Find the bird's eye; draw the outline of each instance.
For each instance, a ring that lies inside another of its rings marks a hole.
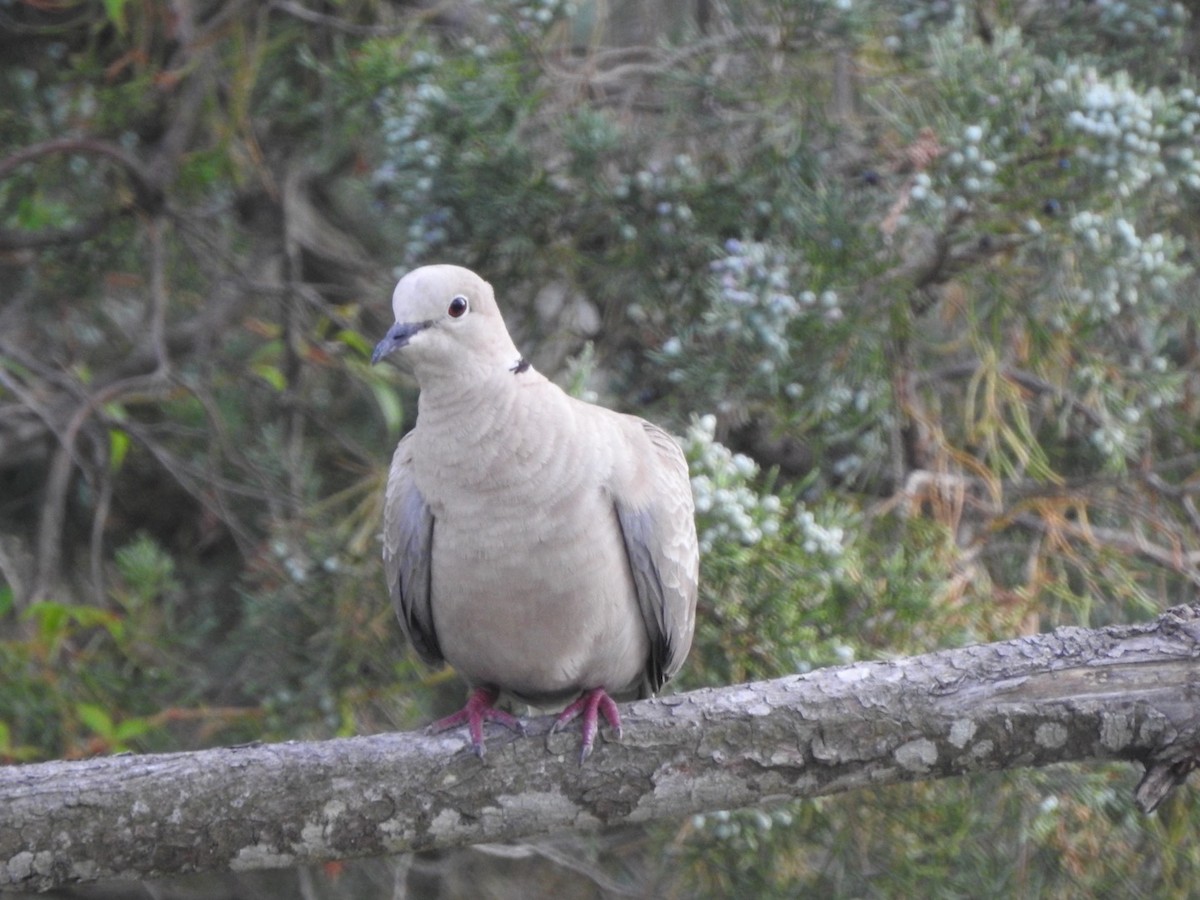
[[[456,295],[450,302],[448,309],[448,314],[453,318],[458,318],[464,315],[468,311],[469,305],[466,297],[461,295]]]

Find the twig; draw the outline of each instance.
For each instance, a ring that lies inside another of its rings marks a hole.
[[[290,0],[274,0],[270,4],[271,10],[277,10],[309,24],[317,25],[347,34],[364,37],[384,37],[397,36],[411,32],[415,28],[411,18],[406,19],[405,23],[392,26],[382,25],[364,25],[348,22],[338,17],[318,12]],[[414,12],[414,16],[427,19],[432,11]]]
[[[85,398],[61,432],[55,432],[61,444],[54,456],[46,482],[45,495],[38,532],[37,554],[38,566],[35,587],[35,598],[47,593],[57,578],[62,554],[62,541],[70,476],[74,467],[78,466],[86,475],[87,469],[76,454],[75,446],[79,432],[98,408],[127,392],[161,387],[165,382],[153,375],[119,380],[103,387]]]
[[[157,364],[156,374],[163,377],[167,376],[170,370],[170,359],[167,351],[166,332],[166,313],[168,302],[165,243],[163,232],[165,225],[165,216],[157,215],[148,223],[147,232],[149,243],[150,292],[151,309],[149,335],[150,344]]]
[[[1099,427],[1104,423],[1099,413],[1062,389],[1033,374],[1010,365],[1002,365],[999,369],[999,376],[1035,393],[1049,395],[1084,418],[1094,427]],[[918,377],[919,383],[927,383],[972,377],[979,369],[980,363],[976,360],[970,360],[922,373]]]
[[[1153,543],[1142,535],[1090,524],[1080,524],[1060,520],[1050,524],[1040,517],[1022,512],[1011,519],[1013,523],[1040,533],[1056,532],[1093,547],[1105,545],[1126,554],[1140,556],[1184,577],[1194,585],[1200,588],[1200,550],[1188,551],[1179,546],[1172,548],[1163,547]]]

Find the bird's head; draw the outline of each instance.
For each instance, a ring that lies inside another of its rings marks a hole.
[[[411,270],[397,283],[392,300],[395,322],[372,353],[372,364],[396,352],[400,365],[417,376],[418,382],[426,371],[435,377],[466,368],[513,367],[521,358],[507,331],[490,285],[472,271],[455,265],[430,265]]]

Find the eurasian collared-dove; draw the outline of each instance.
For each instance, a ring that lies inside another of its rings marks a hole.
[[[555,730],[579,715],[582,721],[581,761],[590,753],[601,714],[620,735],[620,716],[611,696],[644,696],[659,689],[682,666],[693,637],[699,556],[688,468],[680,448],[668,434],[653,424],[572,398],[531,367],[511,341],[489,284],[467,269],[438,264],[412,270],[397,283],[392,300],[396,321],[375,349],[372,363],[396,351],[401,366],[414,376],[420,389],[417,424],[395,450],[386,489],[383,544],[386,579],[402,628],[420,657],[430,664],[450,663],[473,688],[464,710],[431,725],[434,732],[467,723],[475,753],[484,754],[483,723],[491,720],[523,732],[519,720],[494,707],[501,693],[538,706],[572,701],[554,721]]]

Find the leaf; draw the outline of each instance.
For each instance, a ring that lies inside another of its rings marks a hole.
[[[7,722],[0,720],[0,762],[21,762],[35,759],[40,755],[37,749],[28,745],[14,745],[11,728]]]
[[[147,719],[140,717],[125,719],[115,728],[115,738],[122,744],[130,740],[141,736],[149,732],[153,726]]]
[[[122,404],[114,402],[104,403],[102,408],[106,416],[113,421],[122,422],[126,421],[128,416],[124,406]]]
[[[377,402],[383,415],[389,435],[393,436],[398,435],[403,421],[403,409],[398,394],[390,385],[376,380],[371,386]]]
[[[128,0],[104,0],[105,10],[108,18],[117,29],[118,33],[125,35],[127,25],[125,11]]]
[[[109,611],[86,606],[78,606],[65,604],[54,601],[39,601],[30,605],[23,614],[23,619],[35,621],[40,638],[51,643],[57,643],[69,633],[71,623],[80,628],[103,627],[115,640],[120,640],[124,634],[124,624],[120,618]]]
[[[275,365],[268,363],[257,363],[252,366],[252,371],[266,382],[277,391],[281,392],[285,390],[287,385],[286,378],[282,371]]]
[[[46,642],[55,643],[61,638],[68,620],[67,608],[63,604],[50,601],[39,601],[30,605],[24,614],[24,618],[35,622],[41,639]]]
[[[101,707],[95,704],[81,703],[76,706],[76,713],[82,723],[96,735],[109,739],[114,737],[114,724],[110,715]]]
[[[114,474],[119,471],[128,451],[131,442],[128,433],[123,429],[113,427],[109,429],[109,471]]]
[[[30,370],[12,358],[0,355],[0,367],[24,380],[30,378]]]
[[[361,357],[369,358],[373,351],[372,345],[361,335],[349,329],[342,329],[336,335],[336,340],[358,353]]]

